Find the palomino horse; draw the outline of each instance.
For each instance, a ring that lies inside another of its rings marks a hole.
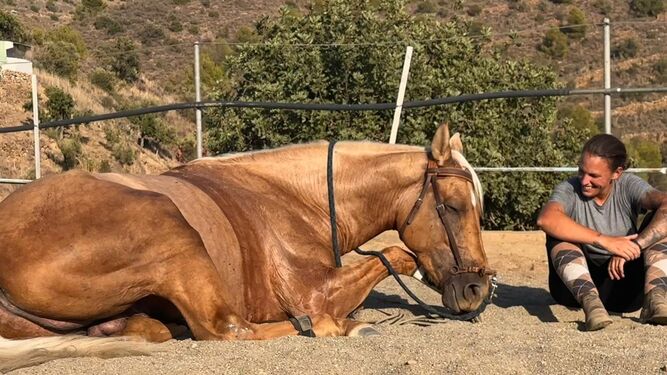
[[[184,321],[196,339],[266,339],[309,332],[317,336],[365,334],[368,326],[347,317],[361,305],[375,285],[389,275],[379,259],[372,257],[338,268],[334,267],[327,193],[327,144],[322,142],[271,150],[197,160],[159,176],[135,176],[116,174],[93,174],[77,171],[46,177],[17,190],[0,204],[0,336],[11,339],[58,335],[71,332],[85,332],[93,336],[141,336],[154,342],[171,339],[174,327],[166,323]],[[424,281],[442,293],[442,303],[456,314],[476,310],[489,293],[489,273],[480,234],[481,192],[478,179],[462,155],[463,147],[458,133],[451,138],[446,124],[437,129],[429,152],[421,147],[360,142],[340,142],[333,151],[338,239],[343,255],[386,230],[397,229],[408,250],[393,246],[382,251],[393,267],[403,275],[424,274]],[[310,316],[313,331],[298,324],[288,318]]]

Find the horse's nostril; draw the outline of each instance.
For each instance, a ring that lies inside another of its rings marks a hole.
[[[472,283],[467,285],[464,289],[464,295],[465,299],[471,301],[475,301],[479,299],[481,295],[481,285],[476,283]]]

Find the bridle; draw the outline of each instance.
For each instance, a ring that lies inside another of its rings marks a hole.
[[[456,239],[445,216],[446,207],[437,187],[438,179],[451,177],[464,179],[473,184],[472,174],[466,169],[447,167],[439,167],[429,155],[429,159],[425,174],[423,186],[419,196],[405,221],[398,230],[401,236],[406,227],[410,225],[423,203],[429,187],[432,188],[438,214],[441,222],[446,232],[450,248],[456,264],[450,271],[450,279],[468,273],[476,273],[482,276],[492,276],[490,293],[477,310],[463,314],[455,314],[447,311],[441,307],[428,305],[419,299],[403,282],[383,254],[377,251],[364,251],[358,248],[354,250],[360,254],[377,256],[403,289],[423,308],[436,316],[456,320],[471,320],[480,315],[491,301],[496,287],[495,271],[482,267],[470,266],[466,267],[463,262]],[[327,168],[327,177],[329,208],[332,233],[332,243],[336,267],[341,267],[340,250],[338,244],[333,179],[333,151],[336,141],[330,141],[328,149]]]
[[[450,249],[456,264],[450,271],[451,276],[466,273],[477,273],[480,277],[487,276],[493,276],[497,273],[492,270],[481,267],[471,266],[465,267],[459,250],[457,241],[446,218],[446,207],[437,187],[437,183],[438,179],[450,177],[461,178],[469,182],[474,185],[472,174],[466,169],[450,167],[439,167],[433,159],[429,158],[422,189],[419,196],[405,221],[398,230],[402,237],[404,231],[412,222],[423,203],[429,187],[431,185],[436,206],[435,207],[441,222],[446,232]]]

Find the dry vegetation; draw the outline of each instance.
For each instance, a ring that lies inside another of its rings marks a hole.
[[[226,1],[204,0],[158,0],[150,2],[127,0],[104,0],[104,9],[91,13],[81,12],[82,2],[77,0],[0,0],[0,9],[11,13],[27,28],[41,37],[58,27],[68,25],[80,33],[87,47],[74,82],[40,72],[41,84],[61,87],[73,96],[79,112],[102,113],[120,110],[131,104],[162,104],[191,100],[193,41],[204,41],[202,52],[218,53],[216,43],[246,40],[255,22],[265,15],[276,15],[282,5],[304,12],[311,0],[271,0]],[[566,0],[504,0],[495,2],[483,0],[410,0],[407,8],[419,17],[433,17],[444,21],[456,18],[470,23],[470,33],[490,40],[490,47],[513,59],[526,59],[552,67],[567,87],[587,88],[602,87],[602,28],[598,25],[606,15],[612,20],[612,49],[614,53],[612,86],[667,86],[667,11],[655,17],[639,17],[630,10],[630,2],[623,0],[586,0],[577,2]],[[627,139],[636,135],[667,143],[667,102],[663,94],[617,95],[613,98],[614,115],[613,131]],[[141,67],[138,80],[130,84],[117,83],[113,92],[104,91],[88,83],[90,74],[116,55],[109,51],[120,37],[134,40]],[[580,11],[587,28],[578,38],[568,34],[564,56],[556,57],[539,50],[548,30],[572,23],[571,12]],[[0,168],[0,176],[25,177],[31,174],[29,165],[18,160],[16,155],[31,155],[29,134],[1,137],[2,146],[16,151]],[[15,125],[30,118],[21,108],[28,98],[29,82],[26,87],[17,88],[16,94],[4,95],[0,101],[0,117],[4,126]],[[94,149],[104,143],[103,125],[81,127],[85,151],[91,157],[108,158],[109,148]],[[169,113],[163,120],[176,131],[178,137],[193,136],[193,113]],[[137,172],[156,171],[174,163],[175,145],[168,160],[146,163],[142,161],[135,166],[122,166],[111,159],[113,169]],[[604,103],[601,96],[568,98],[565,102],[581,104],[599,120]],[[127,139],[139,153],[135,140]],[[129,126],[126,120],[113,124]],[[43,147],[52,147],[46,138]],[[659,63],[664,65],[661,72],[656,69]],[[8,86],[3,91],[14,90]]]

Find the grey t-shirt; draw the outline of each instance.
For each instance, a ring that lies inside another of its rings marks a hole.
[[[556,202],[562,205],[566,214],[576,222],[587,227],[609,236],[624,236],[637,233],[637,219],[642,210],[640,201],[644,194],[654,188],[641,178],[629,173],[623,173],[620,178],[613,183],[612,192],[603,205],[598,205],[595,201],[582,195],[579,177],[573,177],[556,186],[548,202]],[[583,248],[592,259],[602,261],[606,260],[611,254],[606,250],[590,245],[584,245]]]

